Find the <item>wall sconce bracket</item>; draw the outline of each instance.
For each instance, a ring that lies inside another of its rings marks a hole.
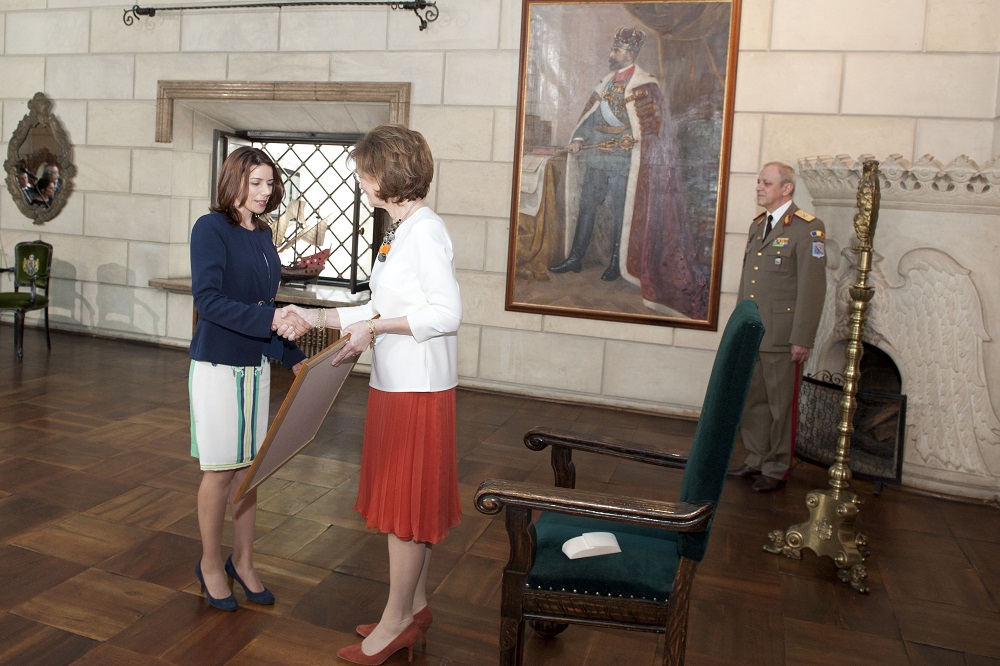
[[[314,6],[386,6],[393,10],[412,10],[420,22],[419,29],[423,32],[427,27],[429,22],[435,21],[439,14],[435,0],[358,0],[354,1],[340,0],[308,0],[304,1],[281,1],[238,4],[148,7],[141,7],[137,4],[130,9],[123,10],[123,24],[130,26],[142,16],[154,17],[158,11],[241,9],[267,7],[276,8]]]

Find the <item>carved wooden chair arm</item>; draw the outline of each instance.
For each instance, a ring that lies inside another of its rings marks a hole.
[[[548,511],[660,528],[678,532],[700,532],[706,530],[713,514],[713,503],[683,503],[628,497],[597,492],[555,487],[538,484],[497,479],[488,479],[481,483],[475,497],[476,509],[485,514],[497,514],[507,506]]]
[[[524,435],[524,443],[530,450],[541,451],[547,446],[561,446],[583,451],[622,458],[655,465],[683,469],[687,463],[687,455],[657,450],[642,446],[636,442],[546,427],[536,427]]]
[[[27,276],[30,283],[30,302],[33,306],[36,301],[36,287],[37,275],[30,275]],[[16,274],[16,266],[10,266],[5,268],[0,268],[0,273],[4,273],[7,272]],[[16,282],[15,284],[15,292],[17,289]]]
[[[682,470],[687,464],[687,456],[643,447],[633,442],[546,427],[535,427],[524,436],[525,445],[530,449],[541,452],[546,446],[551,446],[551,465],[553,469],[556,485],[565,488],[575,488],[575,466],[572,459],[573,449],[577,450],[622,458],[629,460]]]

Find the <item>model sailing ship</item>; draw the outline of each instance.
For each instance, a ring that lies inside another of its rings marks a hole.
[[[279,254],[292,247],[299,241],[303,241],[318,248],[322,246],[330,216],[307,227],[303,218],[305,214],[305,202],[300,199],[293,199],[277,219],[271,225]],[[323,270],[332,250],[327,248],[310,255],[302,256],[291,264],[281,266],[281,277],[283,282],[300,282],[304,284],[315,281]],[[296,231],[288,238],[284,237],[290,223]]]

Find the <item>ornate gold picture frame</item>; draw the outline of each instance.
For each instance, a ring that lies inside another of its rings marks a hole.
[[[506,300],[507,310],[713,330],[717,327],[740,11],[740,0],[693,2],[675,0],[625,3],[596,0],[522,0],[522,38]]]

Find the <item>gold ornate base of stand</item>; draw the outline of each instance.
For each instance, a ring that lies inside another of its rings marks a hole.
[[[767,535],[773,544],[763,546],[765,551],[775,554],[781,554],[792,559],[801,559],[801,550],[806,547],[819,556],[830,556],[838,568],[838,578],[860,593],[868,593],[867,572],[863,562],[870,554],[866,537],[856,531],[854,523],[858,512],[858,502],[854,492],[838,493],[832,490],[813,490],[806,495],[806,503],[810,511],[809,521],[792,526],[785,531],[773,530]]]

